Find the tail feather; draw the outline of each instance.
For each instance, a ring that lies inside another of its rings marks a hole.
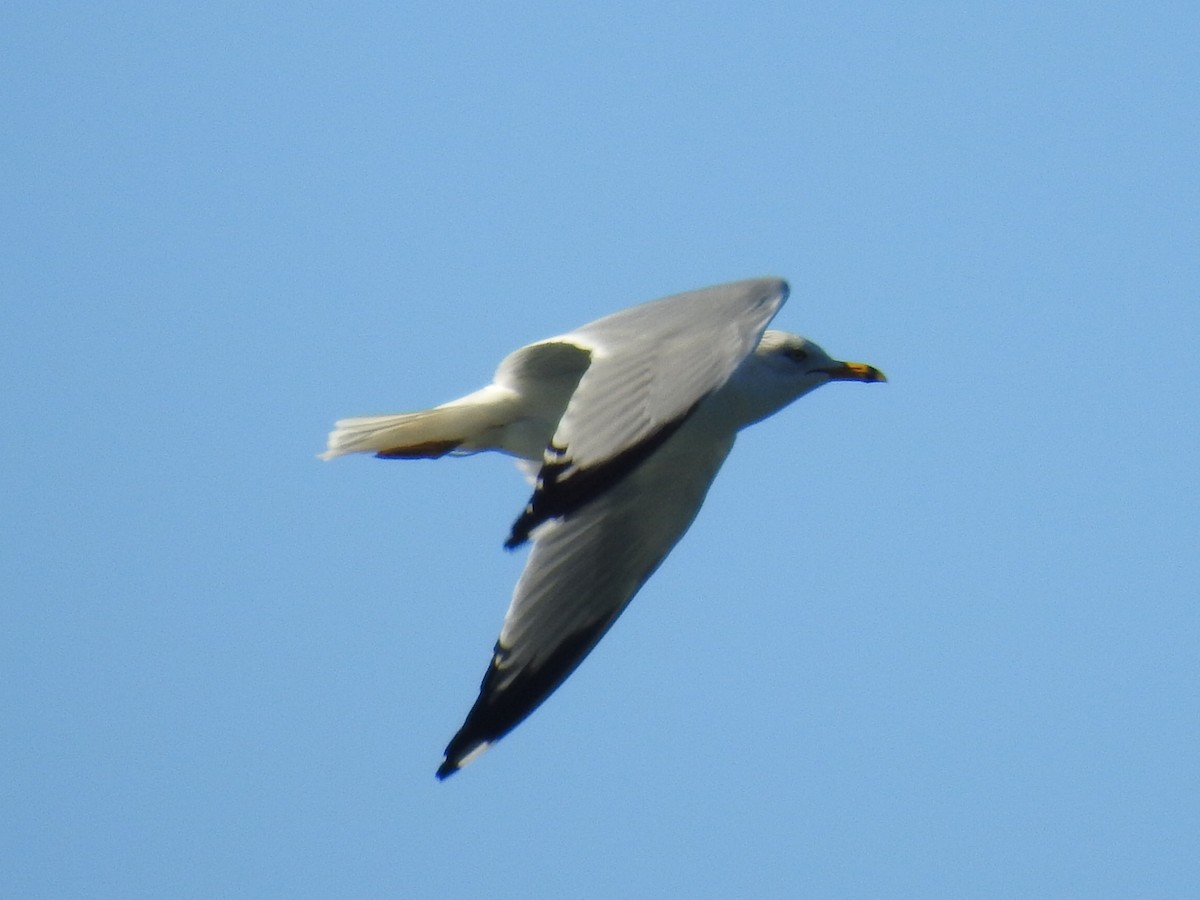
[[[414,413],[346,418],[336,422],[334,430],[329,434],[326,451],[319,456],[325,460],[352,453],[369,452],[388,458],[432,458],[441,456],[462,445],[466,435],[447,432],[447,426],[458,423],[446,422],[447,416],[438,414],[439,409]]]
[[[518,405],[511,391],[492,386],[452,402],[420,412],[347,418],[337,421],[328,438],[326,451],[319,456],[326,460],[352,453],[372,453],[383,458],[436,458],[454,451],[467,453],[490,449],[503,449],[506,427],[517,413]]]

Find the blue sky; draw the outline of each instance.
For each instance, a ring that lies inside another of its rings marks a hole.
[[[1200,113],[1195,4],[529,4],[448,9],[442,4],[116,4],[9,4],[0,15],[2,218],[0,337],[5,602],[0,607],[0,895],[28,897],[1195,896],[1200,887],[1200,642],[1196,347],[1200,334]],[[444,784],[432,772],[474,697],[522,559],[500,549],[526,488],[506,458],[411,463],[314,459],[335,417],[431,406],[481,386],[508,350],[658,295],[764,273],[788,276],[794,292],[775,323],[888,372],[888,386],[831,385],[742,436],[693,529],[588,661],[540,711],[479,761]]]

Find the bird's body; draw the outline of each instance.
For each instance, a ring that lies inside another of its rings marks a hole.
[[[580,663],[691,524],[738,431],[830,380],[882,381],[883,375],[868,365],[834,361],[816,345],[799,336],[763,329],[787,297],[787,284],[779,279],[754,279],[677,295],[618,312],[565,335],[519,348],[500,364],[491,386],[426,412],[341,420],[331,434],[324,458],[365,451],[386,458],[420,458],[494,450],[512,454],[535,483],[534,495],[514,524],[506,545],[513,548],[532,538],[533,548],[517,585],[476,704],[448,747],[438,775],[443,778],[465,765],[530,714]]]

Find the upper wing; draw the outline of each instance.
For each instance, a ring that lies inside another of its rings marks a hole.
[[[757,343],[770,320],[787,298],[789,286],[781,279],[767,278],[736,282],[667,297],[607,316],[552,341],[575,346],[590,353],[590,363],[569,399],[546,453],[534,494],[507,541],[509,548],[524,542],[537,525],[578,508],[632,472],[680,427],[702,398],[722,386]]]
[[[733,445],[734,434],[706,434],[690,428],[617,485],[565,518],[552,520],[537,531],[526,567],[517,585],[478,698],[462,726],[448,746],[438,777],[447,777],[522,721],[567,678],[597,643],[692,522],[719,467]]]

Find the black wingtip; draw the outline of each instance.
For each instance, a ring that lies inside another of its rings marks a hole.
[[[539,480],[539,487],[521,514],[514,523],[504,544],[504,549],[511,550],[517,548],[529,540],[532,530],[537,525],[546,520],[547,516],[541,516],[539,508],[539,500],[542,490]]]
[[[470,729],[470,716],[468,721],[450,742],[444,753],[444,760],[437,770],[436,775],[439,780],[443,781],[473,761],[490,747],[492,741],[472,736]]]

